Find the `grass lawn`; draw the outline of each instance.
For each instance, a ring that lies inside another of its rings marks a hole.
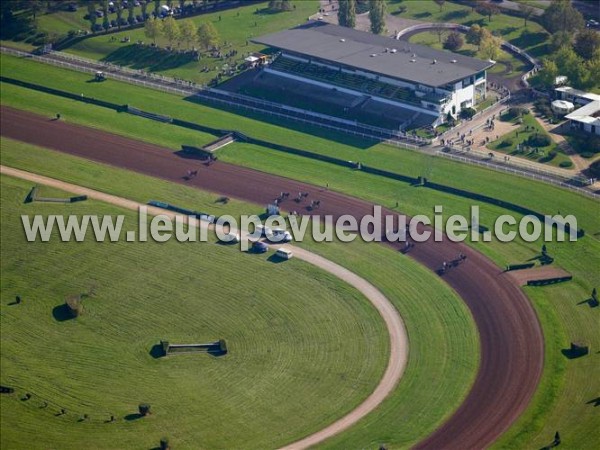
[[[94,201],[69,205],[22,203],[31,184],[2,176],[2,286],[1,290],[2,384],[17,387],[16,395],[2,396],[2,448],[134,448],[155,446],[164,434],[180,447],[233,448],[265,448],[278,446],[316,430],[350,410],[371,392],[384,370],[389,350],[383,320],[362,295],[332,276],[297,259],[282,265],[214,243],[134,243],[59,242],[57,232],[50,243],[26,243],[21,224],[20,214],[125,214],[126,229],[135,229],[136,214]],[[193,354],[155,360],[149,350],[163,338],[173,343],[206,342],[225,337],[230,352],[222,357]],[[86,292],[92,283],[97,287],[94,297],[84,300],[84,314],[76,320],[65,320],[56,310],[68,294]],[[149,402],[156,413],[147,420],[129,420],[140,402]],[[16,293],[24,299],[24,304],[10,307]],[[18,398],[29,391],[33,398],[25,402]],[[85,424],[77,421],[84,413],[91,417]],[[67,410],[66,416],[54,416],[61,407]],[[42,187],[45,195],[61,194]],[[113,413],[117,423],[104,423]]]
[[[542,163],[558,166],[562,163],[570,162],[568,156],[562,153],[558,145],[551,140],[550,136],[536,120],[534,116],[530,113],[523,116],[521,126],[487,145],[487,148],[514,156],[522,157]],[[533,147],[527,144],[528,138],[537,135],[546,135],[552,144],[542,147]],[[517,124],[518,118],[512,118],[510,121]]]
[[[397,307],[405,322],[410,339],[409,362],[402,380],[392,395],[381,407],[353,429],[340,437],[349,445],[357,446],[359,442],[388,442],[404,446],[414,443],[433,430],[459,405],[473,380],[478,360],[478,344],[473,322],[463,303],[441,280],[405,256],[379,245],[356,242],[349,244],[316,244],[305,240],[302,245],[349,268],[376,285]],[[174,184],[3,138],[0,153],[2,164],[29,170],[114,194],[143,201],[153,198],[188,207],[194,207],[219,214],[235,214],[259,211],[261,207],[232,200],[226,206],[213,207],[215,195],[184,186]]]
[[[516,75],[526,71],[527,66],[522,60],[518,59],[511,54],[501,49],[496,59],[497,63],[487,72],[502,74],[506,76]],[[437,33],[429,31],[416,34],[410,37],[409,41],[413,43],[429,46],[443,51],[443,42],[447,34],[442,37],[442,43],[440,43]],[[463,55],[477,58],[487,60],[478,50],[477,46],[465,42],[462,48],[456,52]]]
[[[196,25],[211,21],[218,31],[224,52],[236,49],[239,53],[236,57],[225,60],[203,55],[200,61],[195,61],[183,55],[175,56],[157,52],[152,55],[150,50],[141,50],[134,43],[140,40],[150,44],[150,40],[145,36],[143,28],[128,30],[108,35],[98,35],[82,40],[65,51],[97,60],[104,60],[138,69],[149,70],[199,83],[208,83],[226,63],[233,65],[243,59],[243,54],[263,50],[263,46],[248,42],[251,38],[304,23],[308,17],[318,11],[318,2],[314,0],[295,0],[292,4],[296,7],[292,11],[273,14],[266,11],[268,2],[250,5],[229,10],[196,16],[186,20],[192,20]],[[165,47],[169,43],[161,37],[156,43],[161,47]],[[122,37],[131,37],[131,43],[121,43]],[[211,72],[199,72],[202,67],[208,67]]]
[[[560,286],[528,289],[545,331],[547,358],[542,383],[533,402],[519,421],[499,443],[506,447],[540,447],[547,444],[556,430],[560,430],[565,442],[565,434],[573,448],[594,447],[600,443],[593,408],[579,397],[595,398],[600,387],[589,367],[592,356],[579,360],[566,360],[560,352],[573,339],[586,339],[594,348],[599,345],[596,329],[597,322],[596,311],[578,303],[589,297],[592,287],[600,285],[598,274],[600,247],[597,236],[600,231],[599,208],[598,202],[561,189],[517,177],[455,163],[418,153],[294,125],[289,129],[257,120],[198,105],[185,103],[175,96],[152,92],[153,103],[137,88],[110,81],[98,95],[107,100],[126,97],[137,106],[152,110],[155,102],[160,101],[161,112],[212,126],[225,123],[253,136],[274,142],[364,163],[411,176],[423,175],[430,179],[513,202],[548,214],[575,214],[580,227],[586,229],[586,237],[578,242],[549,245],[550,253],[556,256],[556,264],[574,274],[574,281]],[[402,211],[412,214],[422,213],[431,214],[434,205],[444,205],[444,214],[460,213],[468,214],[471,201],[303,158],[284,154],[265,148],[236,143],[224,148],[220,159],[319,184],[327,182],[334,189],[388,206],[400,201]],[[81,75],[37,64],[3,56],[2,71],[10,70],[13,76],[64,89],[75,83],[85,83]],[[541,242],[529,243],[518,241],[510,244],[477,244],[478,248],[500,265],[524,261],[536,255],[541,247]],[[2,103],[29,109],[44,94],[2,84]],[[356,427],[335,441],[370,446],[387,435]],[[410,427],[393,421],[394,413],[381,409],[381,413],[390,421],[387,436],[396,436],[410,432]],[[482,224],[491,225],[492,220],[507,211],[488,205],[481,205]],[[154,122],[148,122],[148,126],[141,138],[152,140]],[[405,406],[406,398],[395,397],[397,404],[390,406],[390,411]],[[408,417],[422,422],[428,414]],[[181,143],[173,139],[170,148],[178,148]],[[566,395],[580,389],[576,397]],[[27,164],[36,163],[38,159],[33,158]],[[79,109],[96,108],[80,105]],[[13,159],[19,161],[18,153]]]
[[[541,25],[530,20],[525,28],[523,19],[505,14],[493,15],[491,21],[466,6],[446,1],[441,11],[438,5],[432,1],[416,0],[418,1],[405,0],[401,2],[392,1],[389,10],[394,11],[396,3],[405,6],[408,10],[399,17],[429,22],[450,22],[470,26],[476,23],[487,28],[493,33],[499,36],[536,57],[540,57],[547,53],[546,42],[549,36]]]

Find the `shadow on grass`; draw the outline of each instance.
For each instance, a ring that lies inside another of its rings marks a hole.
[[[377,140],[358,137],[341,132],[337,132],[329,129],[298,122],[291,119],[281,118],[264,113],[256,112],[248,113],[246,109],[209,101],[195,96],[183,98],[184,100],[193,103],[201,104],[210,108],[219,110],[234,114],[239,116],[248,117],[255,120],[286,128],[286,129],[296,131],[329,140],[356,148],[365,150],[370,148],[379,143]]]
[[[194,61],[193,54],[186,52],[187,53],[170,52],[161,48],[131,44],[120,48],[106,56],[102,61],[108,62],[129,67],[133,69],[141,69],[153,71],[163,71],[179,67]]]
[[[273,254],[267,258],[267,261],[275,264],[279,264],[286,261],[286,260],[280,257],[275,254]]]
[[[156,344],[154,345],[153,345],[149,352],[150,356],[155,359],[158,359],[165,356],[162,345],[160,344]]]
[[[138,413],[131,413],[133,414],[129,414],[124,417],[124,420],[129,421],[134,421],[143,418],[144,416]]]
[[[414,17],[418,19],[422,19],[428,17],[429,17],[433,14],[431,12],[423,11],[425,12],[421,12],[414,15]]]
[[[464,18],[470,15],[470,11],[466,10],[456,10],[454,11],[450,11],[444,14],[443,19],[444,21],[449,22],[455,21],[458,19]]]
[[[69,308],[66,304],[62,304],[54,307],[52,312],[53,316],[56,321],[61,322],[70,320],[74,319],[74,318]]]
[[[600,304],[600,302],[599,301],[595,299],[590,297],[590,298],[584,300],[577,303],[577,305],[581,305],[586,304],[591,308],[595,308],[599,306]]]
[[[583,350],[579,348],[568,348],[566,349],[562,349],[561,352],[566,358],[571,359],[576,359],[584,356],[588,354],[588,352]]]
[[[585,403],[587,404],[591,404],[595,407],[596,407],[600,406],[600,397],[596,397],[596,398],[591,400]]]
[[[514,45],[522,49],[528,49],[537,46],[546,42],[548,35],[546,32],[527,32],[522,34],[517,38],[513,39],[509,42]],[[512,27],[508,27],[501,30],[503,34],[507,30],[515,31],[518,28]]]

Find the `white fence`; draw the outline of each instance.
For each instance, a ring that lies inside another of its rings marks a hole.
[[[565,181],[561,181],[557,179],[558,175],[550,172],[539,171],[534,169],[523,170],[506,164],[498,164],[483,160],[471,158],[442,151],[438,151],[437,155],[456,161],[479,166],[498,171],[500,171],[551,184],[574,191],[580,194],[596,199],[600,198],[600,195],[590,190],[570,184]]]

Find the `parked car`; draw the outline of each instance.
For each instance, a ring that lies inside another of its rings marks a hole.
[[[241,239],[240,233],[231,231],[227,233],[226,233],[221,241],[225,243],[231,243],[229,244],[239,243]]]
[[[293,252],[290,250],[285,248],[281,248],[277,250],[276,255],[278,257],[282,259],[287,260],[291,259],[293,256]]]
[[[263,253],[267,252],[269,248],[268,244],[267,244],[263,242],[257,241],[252,244],[252,251],[255,253]]]
[[[268,231],[270,231],[270,232],[266,234],[266,237],[269,241],[274,242],[289,242],[292,240],[292,236],[288,231],[281,229],[273,229]]]

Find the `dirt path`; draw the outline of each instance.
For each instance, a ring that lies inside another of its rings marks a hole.
[[[408,355],[408,336],[402,320],[398,312],[391,302],[374,286],[363,278],[341,266],[327,259],[299,247],[286,245],[286,248],[292,249],[295,257],[311,264],[335,276],[355,288],[365,296],[377,310],[385,322],[390,341],[390,355],[386,370],[375,390],[357,407],[345,416],[322,430],[284,448],[289,449],[307,448],[317,444],[337,434],[353,425],[372,411],[391,393],[401,378],[407,363]],[[0,173],[69,192],[118,206],[130,210],[138,211],[141,206],[147,206],[149,214],[155,215],[162,214],[174,218],[175,213],[158,208],[152,207],[120,197],[21,170],[0,165]],[[196,221],[191,224],[198,227],[209,226],[206,222]]]
[[[466,244],[454,243],[445,239],[440,242],[429,241],[415,245],[407,254],[435,273],[444,261],[452,261],[460,252],[467,256],[466,262],[444,274],[443,280],[457,292],[471,311],[480,335],[480,367],[474,383],[462,404],[443,425],[417,447],[431,449],[488,448],[524,411],[537,387],[543,367],[544,349],[542,332],[536,315],[529,301],[515,281],[504,274],[493,262]],[[282,210],[295,210],[302,214],[310,214],[307,203],[312,199],[321,199],[320,215],[331,214],[335,220],[342,215],[350,214],[359,219],[374,212],[371,203],[313,185],[219,161],[208,167],[197,160],[184,158],[168,149],[114,135],[95,129],[74,125],[2,106],[0,113],[0,129],[3,136],[11,138],[155,177],[259,204],[267,204],[282,192],[308,192],[309,200],[299,205],[289,198],[281,204]],[[198,170],[198,176],[186,182],[184,178],[189,169]],[[403,248],[403,243],[385,243],[398,251]],[[384,210],[384,214],[399,214],[394,211]]]

